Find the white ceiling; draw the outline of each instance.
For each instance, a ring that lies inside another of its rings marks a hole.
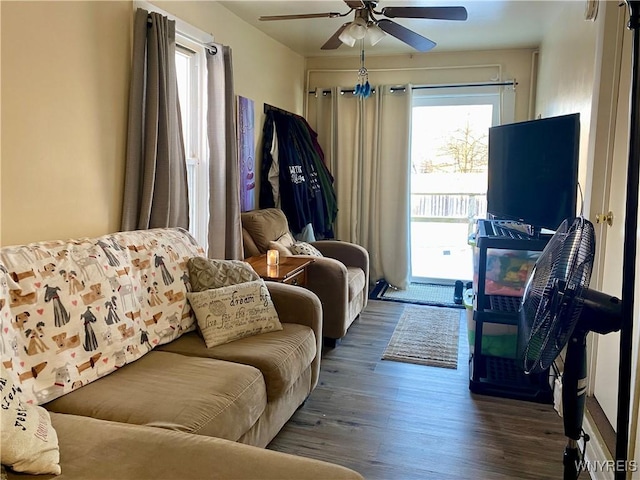
[[[455,21],[412,19],[393,19],[398,23],[438,43],[433,51],[449,51],[537,47],[557,12],[566,1],[585,1],[581,0],[549,0],[537,1],[515,0],[437,0],[380,0],[377,10],[390,6],[465,6],[469,15],[467,21]],[[346,17],[266,21],[257,20],[262,15],[273,15],[332,12],[346,13],[350,9],[342,0],[286,0],[282,1],[266,0],[237,0],[219,2],[247,22],[296,52],[306,57],[337,55],[358,55],[357,49],[343,45],[336,50],[326,51],[319,49],[345,21],[353,20],[353,13]],[[366,47],[368,53],[379,55],[416,53],[414,49],[388,35],[374,47]]]

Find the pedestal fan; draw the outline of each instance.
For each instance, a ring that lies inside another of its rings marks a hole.
[[[588,288],[595,254],[595,236],[593,224],[580,216],[569,225],[567,219],[563,222],[549,242],[538,259],[527,282],[520,310],[520,320],[518,332],[520,350],[525,374],[538,373],[547,371],[566,345],[567,349],[562,384],[563,417],[565,434],[568,440],[564,456],[564,480],[575,480],[579,472],[580,453],[578,443],[581,437],[587,382],[586,355],[586,337],[590,330],[604,335],[621,328],[621,303],[618,299]]]
[[[528,281],[521,308],[519,336],[525,371],[534,372],[550,366],[565,345],[567,349],[563,379],[563,405],[565,433],[568,439],[564,460],[564,476],[566,480],[578,477],[579,452],[577,443],[580,437],[586,390],[585,338],[589,330],[604,334],[620,329],[620,346],[618,404],[618,415],[616,425],[615,480],[626,479],[629,438],[629,422],[631,387],[632,346],[638,213],[638,186],[640,178],[640,96],[638,90],[640,83],[640,1],[626,1],[629,11],[629,28],[633,31],[632,78],[630,104],[630,126],[623,253],[622,286],[622,301],[588,288],[593,261],[595,238],[592,224],[583,218],[563,223],[542,253]]]

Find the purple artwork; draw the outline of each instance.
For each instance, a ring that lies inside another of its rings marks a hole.
[[[238,95],[237,100],[238,152],[240,164],[240,188],[241,210],[243,212],[255,209],[255,155],[254,132],[254,101]]]

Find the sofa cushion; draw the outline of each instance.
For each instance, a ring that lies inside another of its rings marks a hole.
[[[51,413],[52,422],[60,435],[62,478],[89,480],[162,480],[166,479],[185,480],[256,480],[319,480],[323,479],[362,480],[361,476],[352,470],[334,464],[241,444],[221,439],[134,425],[111,422],[86,417]],[[8,471],[8,480],[56,480],[55,475],[29,476]]]
[[[202,257],[195,257],[190,259],[187,264],[192,291],[197,292],[231,285],[246,282],[258,280],[259,276],[248,263],[238,260],[229,260],[209,259]]]
[[[24,399],[20,388],[6,371],[4,366],[0,365],[0,405],[1,409],[0,418],[0,459],[2,464],[9,466],[16,471],[37,474],[60,474],[58,440],[56,432],[51,423],[49,412],[41,407],[29,404]]]
[[[249,366],[207,358],[190,357],[167,352],[154,351],[114,373],[45,405],[50,411],[87,416],[112,421],[159,427],[191,433],[236,440],[254,424],[263,412],[266,405],[266,391],[263,377],[259,370]]]
[[[282,329],[279,319],[268,290],[263,279],[205,291],[188,293],[187,297],[197,317],[198,325],[206,344],[208,348],[258,334]]]
[[[366,277],[362,269],[357,267],[347,267],[348,287],[348,297],[350,302],[360,293],[364,290],[366,281]]]
[[[159,347],[160,350],[201,357],[206,357],[235,362],[253,366],[259,369],[264,376],[269,402],[279,398],[281,394],[289,389],[312,362],[316,354],[316,340],[313,330],[306,326],[296,324],[282,323],[283,330],[262,334],[256,337],[251,337],[211,348],[207,348],[202,339],[194,332],[184,335],[172,343]]]

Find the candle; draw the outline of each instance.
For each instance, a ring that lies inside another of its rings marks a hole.
[[[270,266],[277,266],[279,263],[279,254],[278,250],[268,250],[267,253],[267,265]]]
[[[275,278],[274,279],[278,277],[279,269],[279,267],[277,266],[267,266],[267,277],[271,278]]]

